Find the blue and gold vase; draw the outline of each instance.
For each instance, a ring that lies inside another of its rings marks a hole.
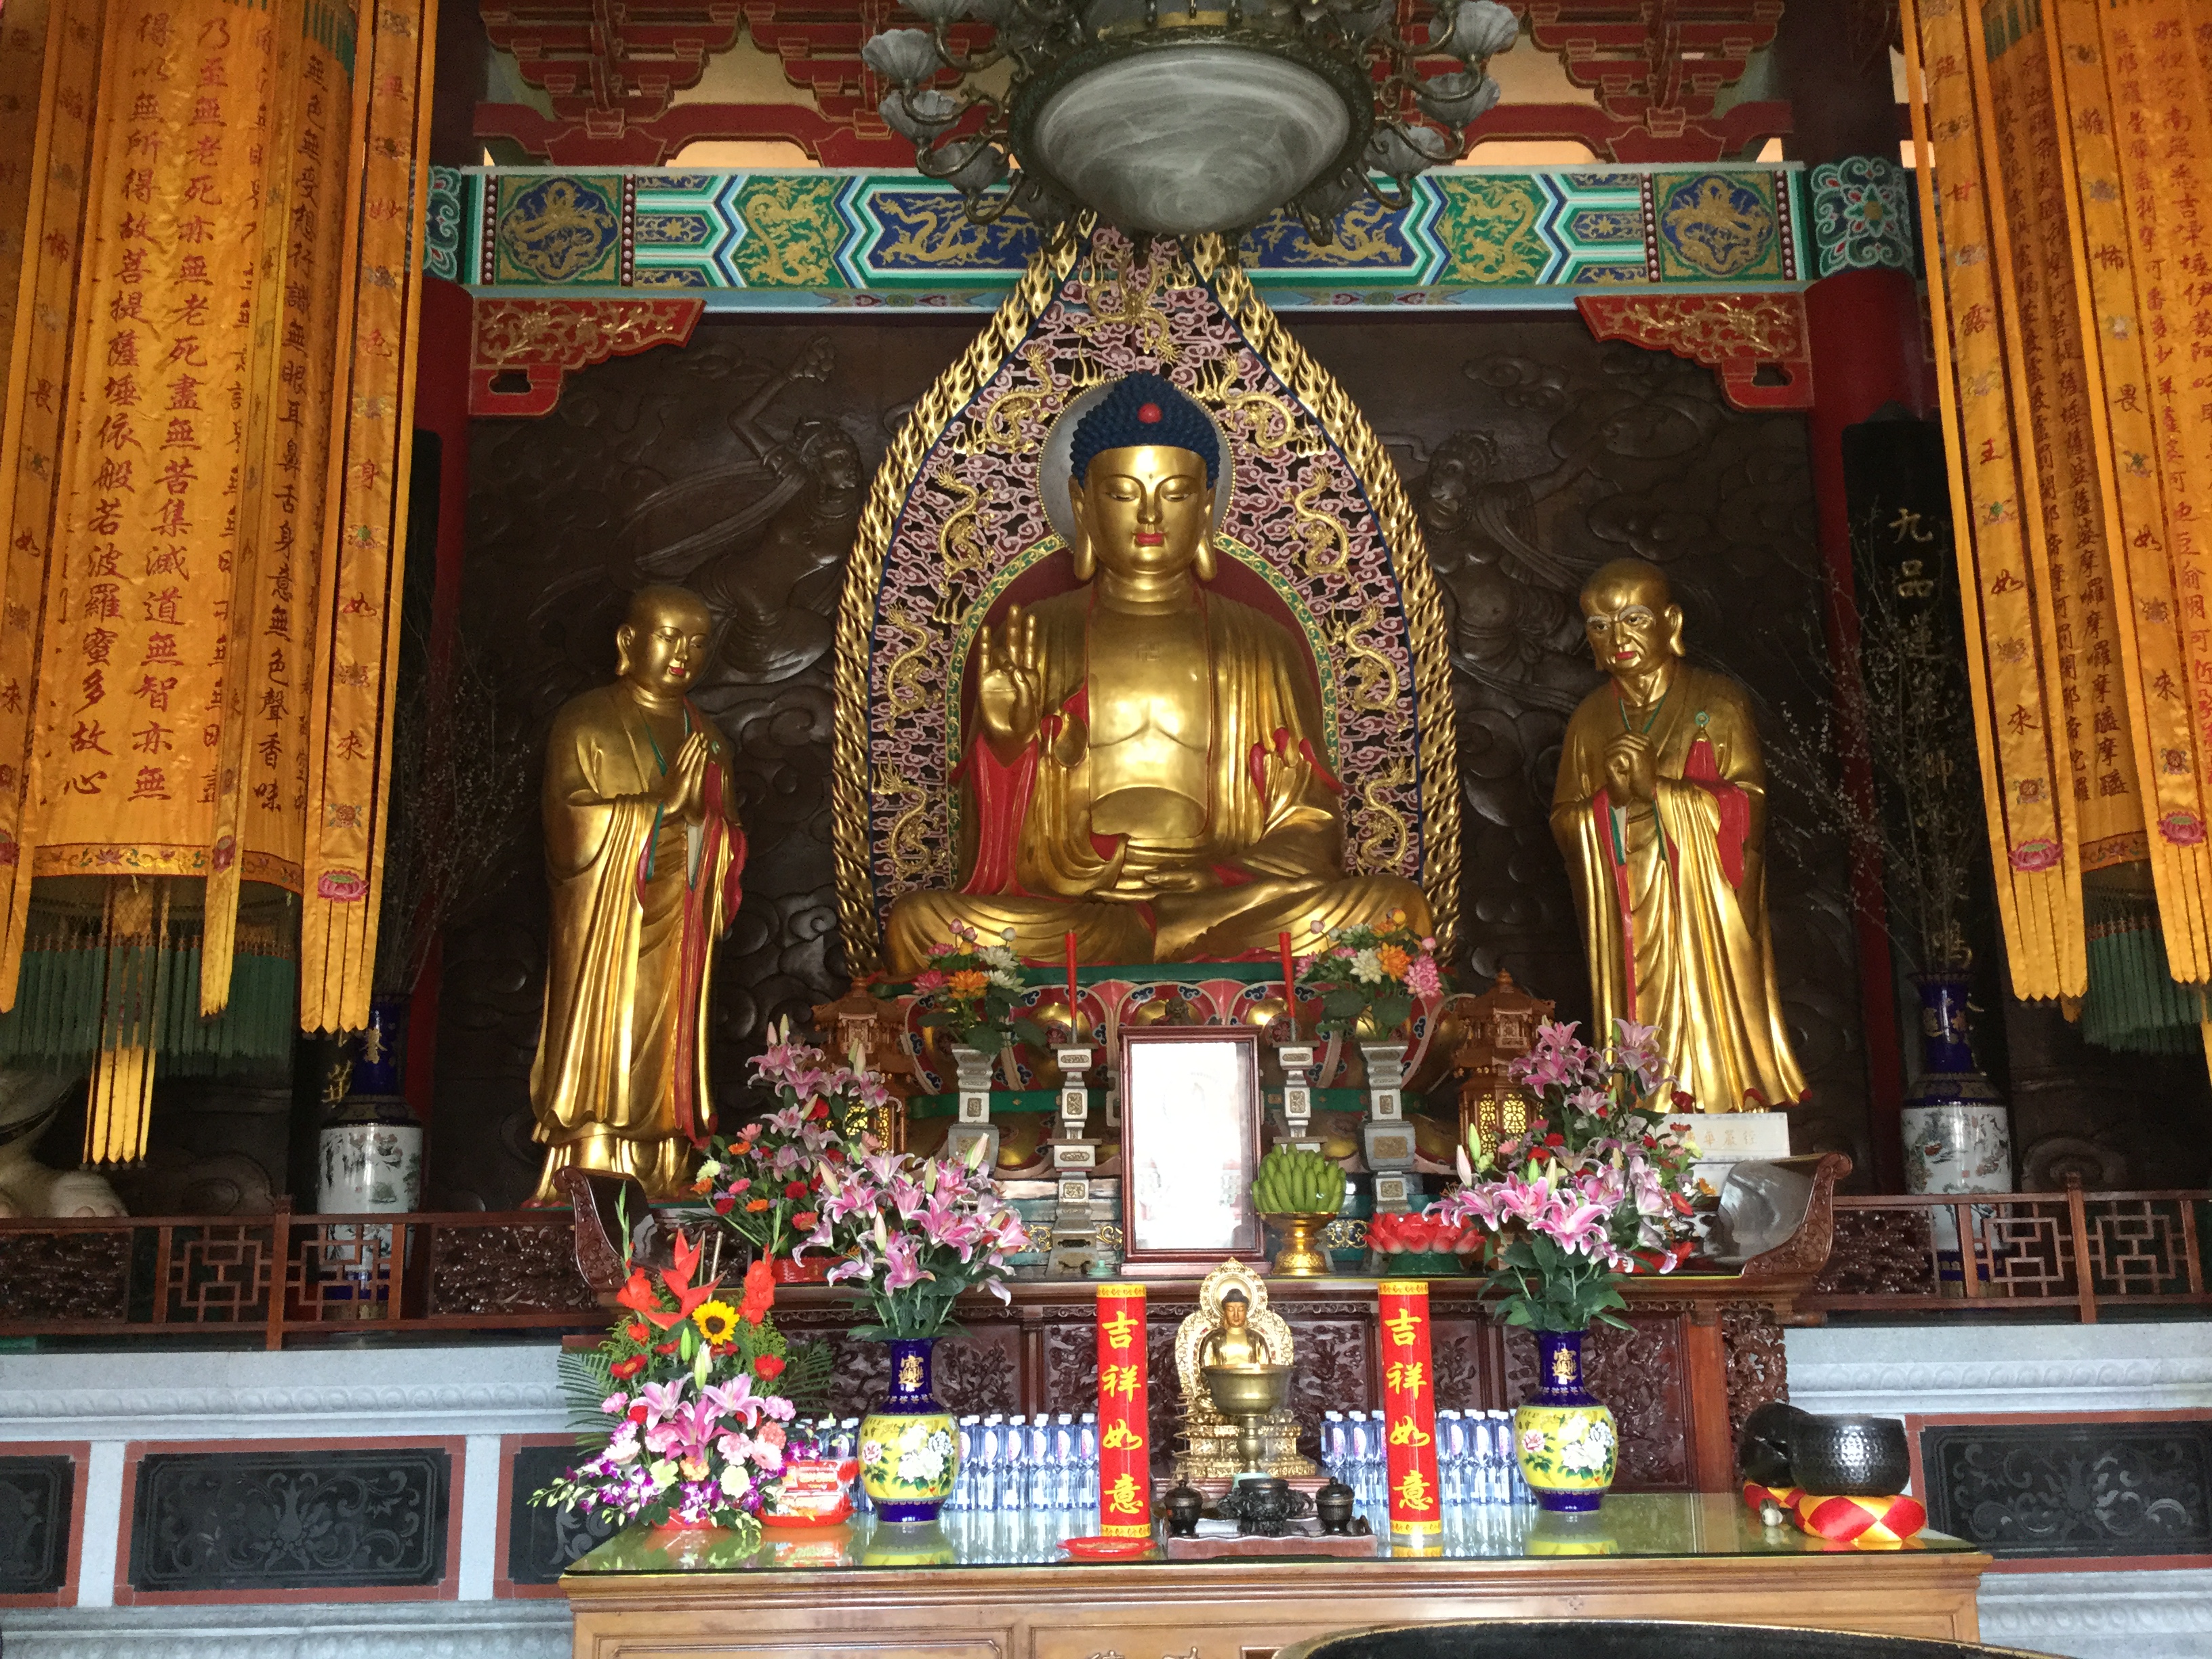
[[[957,1443],[953,1418],[934,1396],[931,1366],[935,1338],[890,1340],[890,1383],[885,1396],[861,1422],[857,1449],[862,1481],[880,1522],[907,1524],[934,1522],[951,1492],[957,1466]]]
[[[1516,1460],[1539,1507],[1562,1514],[1597,1510],[1617,1472],[1618,1436],[1613,1414],[1584,1387],[1582,1352],[1583,1332],[1534,1332],[1539,1352],[1539,1384],[1531,1399],[1517,1409],[1514,1421]]]

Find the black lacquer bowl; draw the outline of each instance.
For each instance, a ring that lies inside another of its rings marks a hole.
[[[1560,1659],[1561,1655],[1577,1659],[1998,1659],[2021,1651],[1931,1639],[1820,1631],[1651,1620],[1493,1621],[1356,1630],[1279,1649],[1275,1659]]]
[[[1893,1418],[1856,1415],[1819,1415],[1807,1413],[1792,1424],[1789,1443],[1789,1464],[1795,1484],[1807,1492],[1824,1496],[1894,1496],[1905,1491],[1911,1474],[1910,1455],[1903,1422]]]
[[[1856,1415],[1815,1415],[1778,1401],[1755,1409],[1746,1423],[1738,1446],[1739,1466],[1745,1479],[1768,1486],[1796,1486],[1820,1496],[1893,1497],[1905,1492],[1911,1473],[1909,1448],[1902,1422],[1893,1418]]]

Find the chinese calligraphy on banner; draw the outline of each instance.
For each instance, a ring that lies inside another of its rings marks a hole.
[[[1105,1284],[1097,1291],[1099,1451],[1099,1509],[1102,1535],[1110,1538],[1150,1538],[1152,1534],[1146,1292],[1142,1285]]]
[[[1425,1280],[1382,1280],[1378,1286],[1389,1525],[1394,1534],[1418,1544],[1436,1541],[1442,1531],[1428,1288]]]
[[[150,924],[131,905],[130,948],[198,954],[199,1014],[222,1015],[229,1001],[242,881],[301,894],[301,1022],[307,1029],[357,1027],[366,1019],[391,703],[395,532],[404,506],[434,0],[376,0],[361,15],[341,0],[44,0],[9,8],[0,37],[1,234],[25,237],[21,272],[0,306],[0,1009],[13,1006],[30,924],[33,878],[91,878],[119,892],[170,878]],[[112,902],[93,902],[110,946],[124,941]],[[125,1048],[151,1041],[134,1014]],[[124,1068],[150,1087],[150,1065]]]
[[[2079,877],[2117,865],[2148,861],[2172,973],[2187,983],[2212,979],[2212,860],[2205,806],[2212,771],[2212,631],[2195,520],[2206,507],[2212,414],[2190,383],[2212,350],[2212,290],[2194,251],[2212,35],[2185,0],[2058,0],[1968,8],[1966,0],[1914,0],[1905,17],[1923,216],[1941,228],[1934,309],[1958,524],[1978,736],[2014,989],[2024,996],[2080,995],[2086,985]]]

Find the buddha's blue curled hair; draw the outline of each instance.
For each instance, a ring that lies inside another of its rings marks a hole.
[[[1212,422],[1201,408],[1161,375],[1142,371],[1125,377],[1082,416],[1077,426],[1071,447],[1072,476],[1079,483],[1086,482],[1089,465],[1098,453],[1116,448],[1147,446],[1177,447],[1194,453],[1205,461],[1209,487],[1218,483],[1219,463],[1218,434]]]

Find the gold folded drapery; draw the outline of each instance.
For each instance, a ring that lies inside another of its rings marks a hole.
[[[206,883],[199,1011],[218,1014],[228,1003],[240,881],[268,882],[302,894],[301,1022],[307,1030],[356,1027],[366,1021],[386,789],[427,164],[425,137],[434,0],[33,0],[10,5],[0,36],[0,90],[28,89],[0,118],[0,1008],[14,1002],[34,876],[189,876]]]
[[[2206,617],[2206,546],[2198,525],[2212,507],[2212,410],[2197,381],[2212,356],[2212,321],[2197,279],[2203,182],[2212,168],[2212,57],[2190,0],[1905,0],[1908,69],[1943,414],[1950,456],[1971,674],[1991,845],[2014,990],[2024,998],[2080,997],[2088,975],[2081,881],[2085,872],[2147,860],[2173,975],[2189,983],[2212,979],[2212,621]]]

